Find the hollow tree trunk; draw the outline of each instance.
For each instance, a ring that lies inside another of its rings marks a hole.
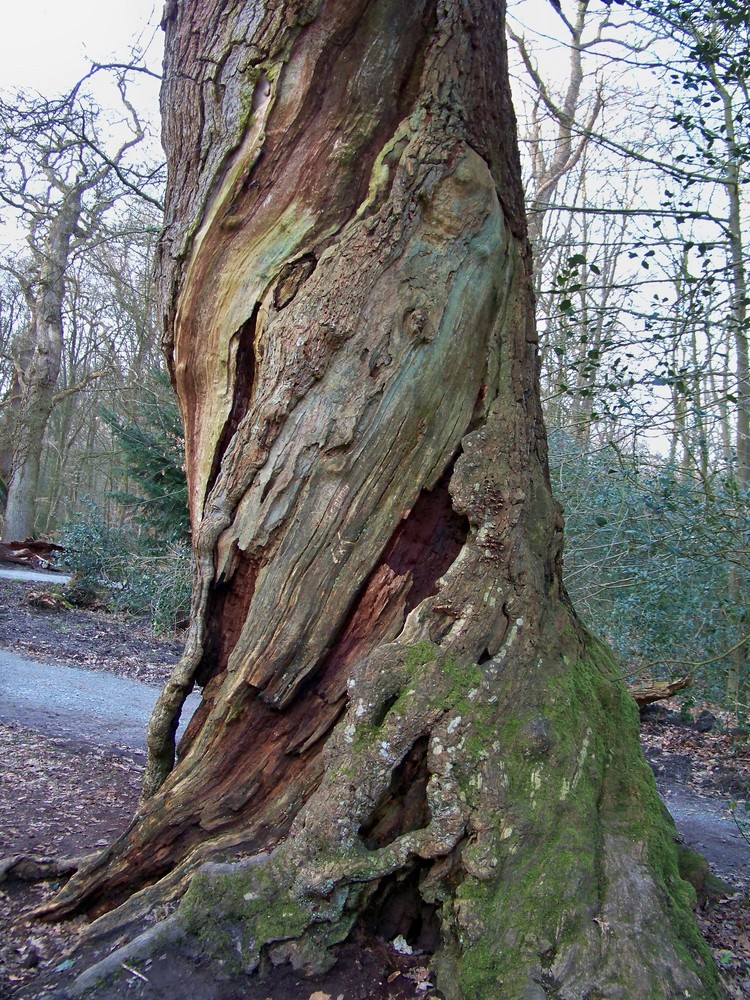
[[[134,944],[132,953],[165,946],[218,959],[225,973],[251,973],[264,958],[311,970],[325,967],[339,942],[360,925],[438,949],[439,984],[448,997],[638,996],[645,980],[653,997],[718,996],[689,908],[691,891],[678,877],[670,828],[639,750],[636,713],[607,651],[586,634],[561,588],[561,518],[550,492],[539,399],[529,262],[503,35],[503,12],[498,1],[323,0],[304,3],[180,2],[168,24],[164,130],[170,161],[168,223],[162,249],[163,299],[171,360],[185,419],[197,569],[192,624],[185,656],[154,712],[145,796],[131,829],[48,906],[47,915],[101,914],[100,929],[121,925],[189,886],[175,916]],[[204,686],[202,704],[172,762],[175,717],[194,680]],[[199,860],[246,861],[193,873]]]

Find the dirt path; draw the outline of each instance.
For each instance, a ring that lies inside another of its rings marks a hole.
[[[74,609],[62,612],[36,610],[26,602],[31,594],[44,588],[35,582],[21,582],[0,578],[0,648],[46,664],[79,667],[88,671],[104,671],[126,679],[137,680],[160,687],[169,676],[181,653],[182,643],[173,637],[159,637],[143,622],[101,612]]]
[[[659,790],[662,798],[674,819],[682,840],[686,845],[704,856],[717,876],[733,885],[750,887],[750,845],[743,837],[732,818],[729,809],[730,801],[722,797],[711,797],[696,794],[689,786],[673,785],[667,788],[662,785]]]
[[[745,889],[750,889],[750,846],[733,819],[730,807],[733,802],[737,803],[737,816],[745,816],[742,806],[750,797],[750,750],[745,740],[737,742],[729,732],[721,730],[718,725],[710,732],[700,734],[694,726],[685,724],[677,715],[662,709],[646,713],[642,721],[642,741],[645,754],[654,771],[658,790],[674,819],[683,842],[706,857],[717,876]]]

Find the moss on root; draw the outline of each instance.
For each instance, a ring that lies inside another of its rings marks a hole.
[[[455,764],[461,795],[479,817],[476,834],[461,844],[462,883],[442,889],[445,953],[438,961],[442,988],[455,1000],[561,996],[590,971],[596,990],[579,994],[621,998],[645,976],[639,995],[659,1000],[680,995],[707,999],[721,996],[715,969],[694,921],[695,891],[680,875],[672,824],[658,797],[652,776],[639,751],[637,709],[624,688],[609,652],[590,638],[565,640],[568,655],[538,663],[539,690],[536,698],[513,698],[511,671],[492,674],[493,699],[486,698],[488,677],[481,666],[462,666],[428,642],[415,645],[406,653],[401,695],[381,720],[358,726],[354,749],[364,753],[390,713],[409,710],[416,690],[429,690],[445,710],[465,717],[465,738]],[[271,864],[228,874],[212,871],[196,875],[181,907],[180,918],[202,953],[215,958],[229,976],[254,970],[265,952],[275,961],[293,956],[309,966],[308,956],[321,955],[345,936],[355,918],[353,906],[343,915],[317,913],[312,903],[292,894],[292,877]],[[644,930],[628,927],[622,896],[633,868],[645,902],[639,914]],[[672,961],[677,981],[691,987],[675,993],[668,964]]]
[[[183,927],[196,943],[201,954],[217,961],[228,976],[252,972],[257,966],[262,949],[270,944],[299,937],[311,924],[311,914],[291,896],[288,885],[278,883],[272,868],[255,867],[250,869],[219,873],[215,871],[199,872],[194,876],[180,907],[179,914]]]

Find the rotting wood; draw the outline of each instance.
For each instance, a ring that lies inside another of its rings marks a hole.
[[[656,680],[644,681],[629,686],[630,693],[640,709],[652,703],[670,698],[693,685],[693,676],[687,675],[672,681],[660,681]]]
[[[36,569],[54,570],[57,559],[64,550],[60,545],[47,541],[28,538],[23,541],[0,542],[0,562],[12,563]]]

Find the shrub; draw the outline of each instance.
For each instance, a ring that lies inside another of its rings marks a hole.
[[[747,562],[748,504],[731,479],[716,477],[709,485],[692,478],[652,454],[624,456],[610,448],[587,454],[561,433],[551,435],[551,470],[555,489],[566,510],[566,584],[582,617],[617,650],[627,676],[634,680],[641,673],[663,678],[690,672],[694,675],[698,695],[722,702],[730,658],[727,654],[746,631],[743,607],[738,607],[728,580],[731,565],[747,585],[750,569]]]
[[[86,606],[101,598],[113,611],[149,618],[157,632],[171,631],[183,624],[189,616],[192,577],[190,549],[185,543],[170,540],[161,552],[153,555],[153,542],[148,542],[127,524],[109,525],[98,505],[87,499],[76,518],[66,523],[61,532],[61,543],[65,549],[65,562],[75,575],[65,593],[70,602]]]
[[[133,484],[135,492],[122,490],[110,494],[119,504],[132,512],[136,522],[158,538],[175,538],[183,543],[190,538],[190,524],[187,503],[187,486],[184,462],[184,434],[179,410],[166,372],[155,374],[139,400],[136,418],[128,418],[107,410],[102,410],[102,416],[112,431],[125,463],[121,470]]]

